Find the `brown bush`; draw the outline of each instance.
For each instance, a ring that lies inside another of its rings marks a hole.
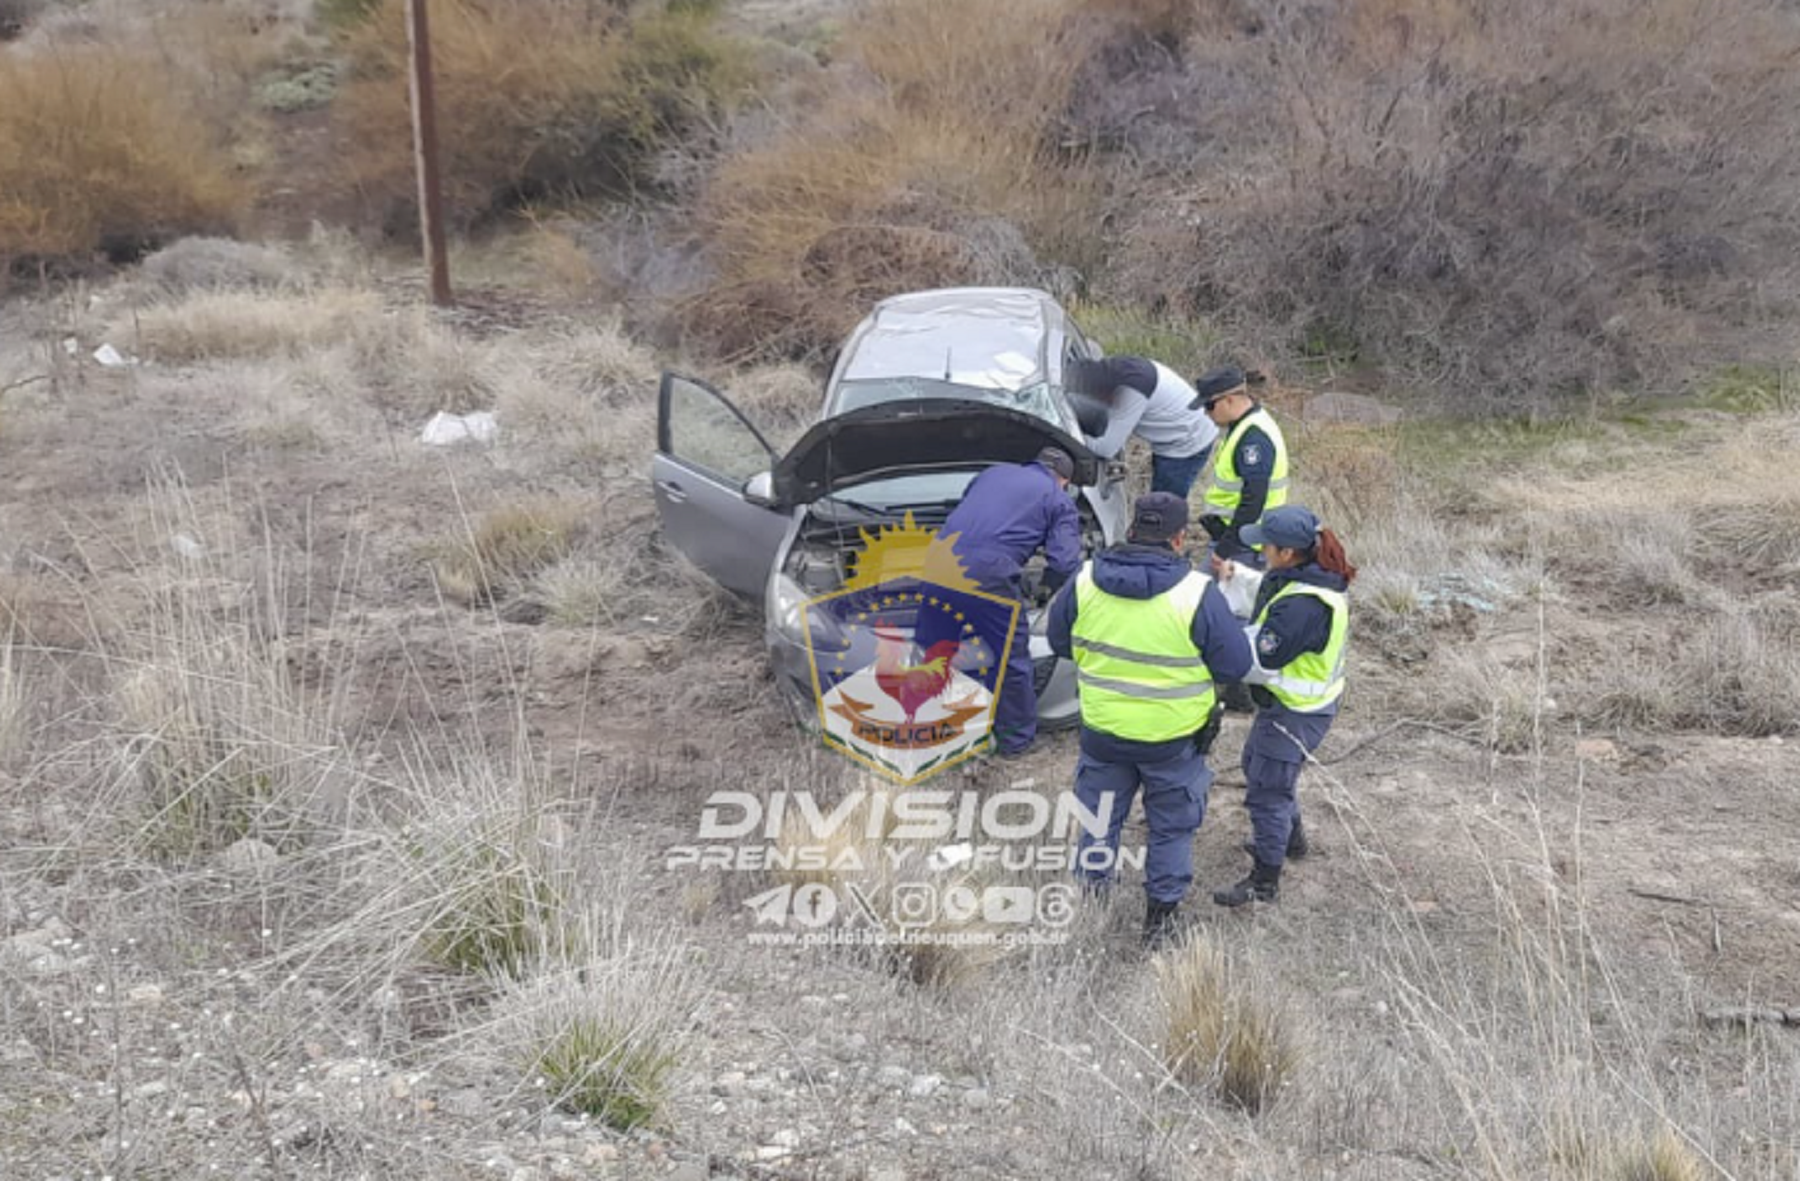
[[[745,68],[732,43],[713,33],[709,17],[695,7],[625,14],[622,5],[592,4],[577,0],[452,0],[432,6],[431,29],[446,217],[464,228],[483,216],[531,199],[626,191],[648,182],[643,167],[650,152],[723,104],[743,82]],[[336,106],[348,148],[342,166],[375,215],[391,226],[404,225],[415,198],[404,6],[397,0],[385,0],[343,34],[352,67]]]
[[[1125,294],[1242,321],[1312,351],[1383,361],[1419,384],[1451,389],[1466,403],[1510,406],[1626,384],[1661,385],[1758,343],[1797,295],[1794,231],[1779,198],[1800,180],[1800,137],[1790,114],[1800,102],[1800,21],[1773,0],[1454,4],[1436,0],[1365,0],[1281,6],[1249,4],[1259,21],[1231,38],[1189,38],[1186,71],[1204,77],[1208,101],[1187,104],[1188,183],[1178,197],[1148,203],[1128,229],[1116,280]],[[1148,29],[1166,26],[1165,5],[1137,3]],[[1193,152],[1211,142],[1229,146],[1229,154]]]
[[[182,80],[162,58],[123,48],[88,46],[44,50],[30,56],[0,56],[0,262],[78,256],[100,251],[124,257],[184,234],[229,228],[246,206],[249,186],[183,95]]]
[[[963,283],[1037,282],[1046,279],[1039,258],[1066,260],[1093,237],[1095,180],[1082,166],[1061,156],[1056,134],[1087,39],[1087,18],[1069,0],[1011,0],[976,7],[949,0],[887,0],[846,33],[845,54],[857,64],[856,80],[770,145],[729,159],[721,166],[703,202],[703,223],[718,277],[709,290],[686,310],[691,328],[723,354],[810,357],[830,347],[879,298],[909,289]]]

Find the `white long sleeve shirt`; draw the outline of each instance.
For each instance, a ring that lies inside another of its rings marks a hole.
[[[1171,369],[1159,362],[1133,357],[1110,357],[1100,362],[1114,388],[1106,434],[1088,441],[1092,451],[1106,459],[1118,456],[1133,433],[1144,440],[1154,455],[1174,459],[1191,457],[1214,443],[1220,432],[1202,409],[1190,408],[1197,395],[1192,386]]]

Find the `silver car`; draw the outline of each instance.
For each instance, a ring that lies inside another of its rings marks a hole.
[[[1101,460],[1084,443],[1104,430],[1104,416],[1064,394],[1063,375],[1074,358],[1098,358],[1102,352],[1050,295],[1033,289],[957,288],[906,294],[883,300],[849,336],[836,359],[817,420],[785,455],[777,455],[758,429],[722,392],[694,378],[665,372],[660,389],[653,488],[665,539],[723,586],[764,601],[768,653],[778,683],[800,719],[815,719],[814,682],[808,659],[806,601],[842,587],[864,531],[901,523],[909,512],[920,527],[939,528],[978,471],[997,462],[1027,462],[1047,443],[1073,454],[1085,552],[1122,540],[1129,518],[1122,465]],[[1074,669],[1048,650],[1041,554],[1024,571],[1041,728],[1057,729],[1079,722]],[[843,645],[837,637],[814,635],[815,648]],[[848,653],[853,665],[873,660],[873,653]]]

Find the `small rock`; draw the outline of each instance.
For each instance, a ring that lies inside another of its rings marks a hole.
[[[404,1100],[410,1097],[412,1089],[409,1081],[404,1075],[394,1074],[387,1079],[387,1088],[389,1096],[395,1100]]]
[[[530,1166],[520,1166],[513,1169],[510,1175],[510,1181],[543,1181],[543,1173],[537,1168]]]
[[[894,1122],[894,1129],[897,1134],[906,1135],[916,1135],[918,1130],[905,1119],[897,1117]]]
[[[130,988],[125,997],[130,1004],[148,1007],[155,1007],[163,1004],[164,996],[162,988],[156,984],[142,984]]]
[[[933,1074],[919,1075],[912,1080],[908,1090],[910,1096],[916,1098],[928,1098],[937,1092],[942,1086],[944,1081],[941,1076]]]
[[[1621,756],[1620,748],[1611,740],[1600,738],[1582,739],[1575,744],[1574,752],[1577,758],[1584,761],[1617,761]]]
[[[222,854],[222,861],[227,868],[237,871],[253,871],[266,867],[279,859],[279,854],[272,846],[253,838],[243,838],[227,847]]]
[[[668,1181],[708,1181],[710,1174],[706,1165],[700,1162],[690,1161],[679,1165],[666,1175]]]
[[[882,1067],[877,1073],[876,1080],[878,1085],[891,1088],[907,1085],[912,1077],[909,1071],[901,1067],[891,1065]]]
[[[133,1098],[142,1100],[152,1099],[168,1093],[170,1089],[169,1084],[165,1081],[158,1080],[144,1084],[134,1089],[132,1093]]]
[[[744,1088],[748,1077],[742,1071],[731,1071],[720,1075],[714,1082],[711,1089],[715,1095],[728,1096],[740,1093]]]
[[[761,1161],[771,1161],[783,1159],[791,1155],[791,1149],[774,1145],[763,1145],[757,1147],[754,1152],[754,1159]]]
[[[985,1110],[991,1107],[993,1102],[991,1094],[987,1089],[977,1088],[963,1092],[962,1101],[965,1108],[977,1111]]]
[[[772,1134],[769,1138],[769,1143],[786,1148],[793,1148],[799,1145],[801,1138],[798,1132],[793,1129],[781,1129]]]

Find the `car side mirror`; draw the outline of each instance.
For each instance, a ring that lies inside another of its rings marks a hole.
[[[760,507],[770,508],[775,507],[772,478],[772,472],[765,471],[757,474],[746,481],[741,490],[743,497],[747,502]]]

